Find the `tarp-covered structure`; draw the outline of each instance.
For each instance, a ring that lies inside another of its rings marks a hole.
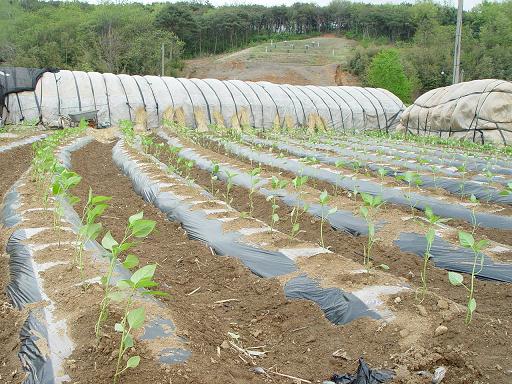
[[[406,106],[394,95],[385,89],[338,86],[301,86],[234,80],[198,79],[146,76],[61,70],[55,73],[46,72],[38,80],[33,90],[13,93],[6,96],[3,118],[5,122],[15,124],[25,120],[42,123],[47,126],[60,126],[64,123],[62,117],[71,114],[96,110],[99,124],[115,124],[126,119],[141,123],[148,129],[159,126],[164,119],[171,119],[193,127],[204,127],[210,124],[220,124],[225,126],[244,125],[260,128],[309,126],[331,128],[339,130],[393,130],[399,122],[400,114]]]
[[[422,95],[402,113],[399,129],[411,134],[426,135],[436,135],[442,137],[451,137],[465,139],[480,143],[493,143],[503,145],[512,145],[512,82],[503,80],[486,79],[465,82],[432,90]]]

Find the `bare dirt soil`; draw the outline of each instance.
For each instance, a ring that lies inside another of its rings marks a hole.
[[[355,42],[345,38],[328,35],[321,37],[290,42],[279,42],[272,46],[268,43],[249,48],[233,53],[204,57],[187,61],[182,75],[189,78],[214,78],[222,80],[233,79],[252,81],[267,81],[277,83],[299,85],[360,85],[359,79],[343,70],[342,66]],[[318,42],[321,46],[316,46],[313,42]],[[295,48],[291,49],[291,44],[295,44]],[[305,44],[310,46],[306,51]]]
[[[19,346],[19,331],[26,317],[26,313],[18,311],[13,309],[5,292],[6,287],[10,280],[9,273],[9,260],[8,256],[5,252],[5,248],[8,238],[8,232],[0,226],[0,336],[0,383],[20,383],[24,376],[17,353]],[[32,152],[31,145],[25,145],[0,154],[0,168],[1,172],[0,181],[0,200],[3,200],[5,193],[9,190],[12,185],[28,168],[30,164],[32,156]]]

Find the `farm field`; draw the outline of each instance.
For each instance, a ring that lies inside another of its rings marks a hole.
[[[376,373],[396,383],[432,383],[434,372],[445,383],[507,383],[512,375],[512,358],[510,354],[512,257],[512,160],[508,150],[425,138],[414,141],[386,135],[261,131],[210,126],[205,133],[169,122],[156,131],[136,132],[128,121],[119,129],[91,130],[80,127],[56,131],[34,132],[0,139],[0,167],[8,171],[0,183],[3,259],[0,283],[3,304],[0,319],[3,357],[0,376],[7,384],[21,382],[26,375],[54,375],[56,380],[86,383],[137,383],[150,380],[156,383],[320,383],[336,374],[355,374],[361,356]]]
[[[326,85],[359,85],[359,80],[354,76],[340,69],[340,63],[345,64],[352,50],[358,42],[342,37],[336,37],[332,35],[324,35],[315,38],[267,43],[258,45],[233,53],[203,57],[186,61],[183,73],[187,77],[248,80],[305,85],[309,84]]]

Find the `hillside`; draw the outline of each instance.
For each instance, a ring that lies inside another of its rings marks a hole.
[[[300,85],[312,84],[319,85],[354,85],[359,83],[357,78],[340,70],[339,65],[345,63],[350,52],[357,42],[341,37],[327,34],[320,37],[282,42],[262,44],[232,53],[199,58],[186,61],[183,73],[185,77],[232,79],[260,81],[267,81]]]

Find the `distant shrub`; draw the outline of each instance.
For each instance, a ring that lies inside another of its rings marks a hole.
[[[405,103],[411,103],[411,94],[413,86],[412,81],[407,77],[403,66],[400,60],[400,55],[396,49],[386,49],[374,56],[368,68],[366,75],[366,82],[368,86],[383,88],[388,90],[396,95]]]

